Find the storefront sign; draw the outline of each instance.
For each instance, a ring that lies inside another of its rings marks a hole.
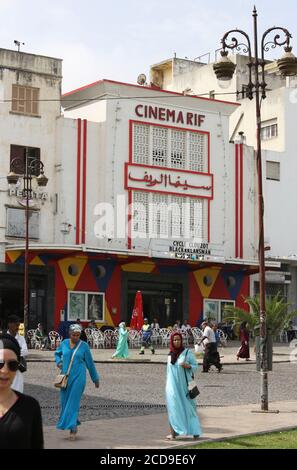
[[[188,242],[176,240],[169,247],[169,253],[174,254],[174,257],[178,259],[190,259],[194,260],[204,258],[202,257],[211,255],[211,251],[209,247],[208,243]]]
[[[159,106],[143,105],[140,104],[135,107],[135,113],[138,117],[142,118],[155,119],[155,120],[167,122],[175,124],[181,124],[196,127],[200,127],[205,120],[205,115],[166,108],[158,107]]]
[[[130,164],[126,164],[125,185],[125,189],[149,191],[154,191],[171,194],[176,194],[193,197],[213,199],[213,174],[199,173],[156,167],[150,167],[142,165]]]
[[[25,191],[23,190],[11,188],[9,188],[8,191],[8,195],[22,198],[25,198]],[[30,198],[31,199],[36,199],[47,200],[48,198],[48,193],[44,192],[37,192],[31,191]]]

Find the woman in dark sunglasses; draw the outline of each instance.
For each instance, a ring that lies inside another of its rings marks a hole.
[[[41,413],[39,403],[33,398],[13,390],[11,386],[19,367],[20,355],[20,347],[16,339],[6,334],[1,334],[0,337],[0,449],[43,449],[43,435]]]

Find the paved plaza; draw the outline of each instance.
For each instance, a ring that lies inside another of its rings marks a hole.
[[[129,361],[110,360],[113,350],[92,350],[101,379],[99,391],[95,388],[89,378],[82,402],[80,417],[82,424],[76,443],[68,441],[66,432],[56,430],[55,426],[59,413],[59,392],[52,384],[57,371],[53,359],[54,353],[50,351],[31,350],[28,360],[28,370],[25,375],[25,392],[37,398],[42,408],[46,448],[95,448],[99,449],[122,448],[166,448],[191,442],[186,440],[170,443],[163,440],[168,431],[164,392],[166,376],[167,349],[157,350],[154,356],[148,350],[144,356],[140,357],[137,350],[131,350]],[[220,375],[215,369],[206,374],[201,373],[201,366],[196,374],[200,392],[198,403],[198,411],[204,434],[202,439],[215,439],[282,428],[297,426],[296,363],[289,361],[293,349],[286,344],[275,345],[273,371],[269,373],[269,401],[271,410],[279,410],[279,413],[259,414],[250,411],[260,409],[260,375],[256,370],[253,353],[250,362],[235,360],[238,343],[231,343],[225,348],[220,348],[221,361],[224,367]]]

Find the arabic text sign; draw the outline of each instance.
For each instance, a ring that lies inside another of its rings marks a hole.
[[[152,191],[191,197],[204,198],[213,199],[213,175],[211,174],[191,172],[180,170],[126,163],[125,174],[125,189],[135,190]]]

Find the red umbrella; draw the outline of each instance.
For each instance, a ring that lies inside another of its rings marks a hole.
[[[141,291],[137,291],[135,298],[133,311],[132,312],[132,316],[130,324],[130,328],[133,329],[140,330],[143,324],[143,307],[142,296]]]

